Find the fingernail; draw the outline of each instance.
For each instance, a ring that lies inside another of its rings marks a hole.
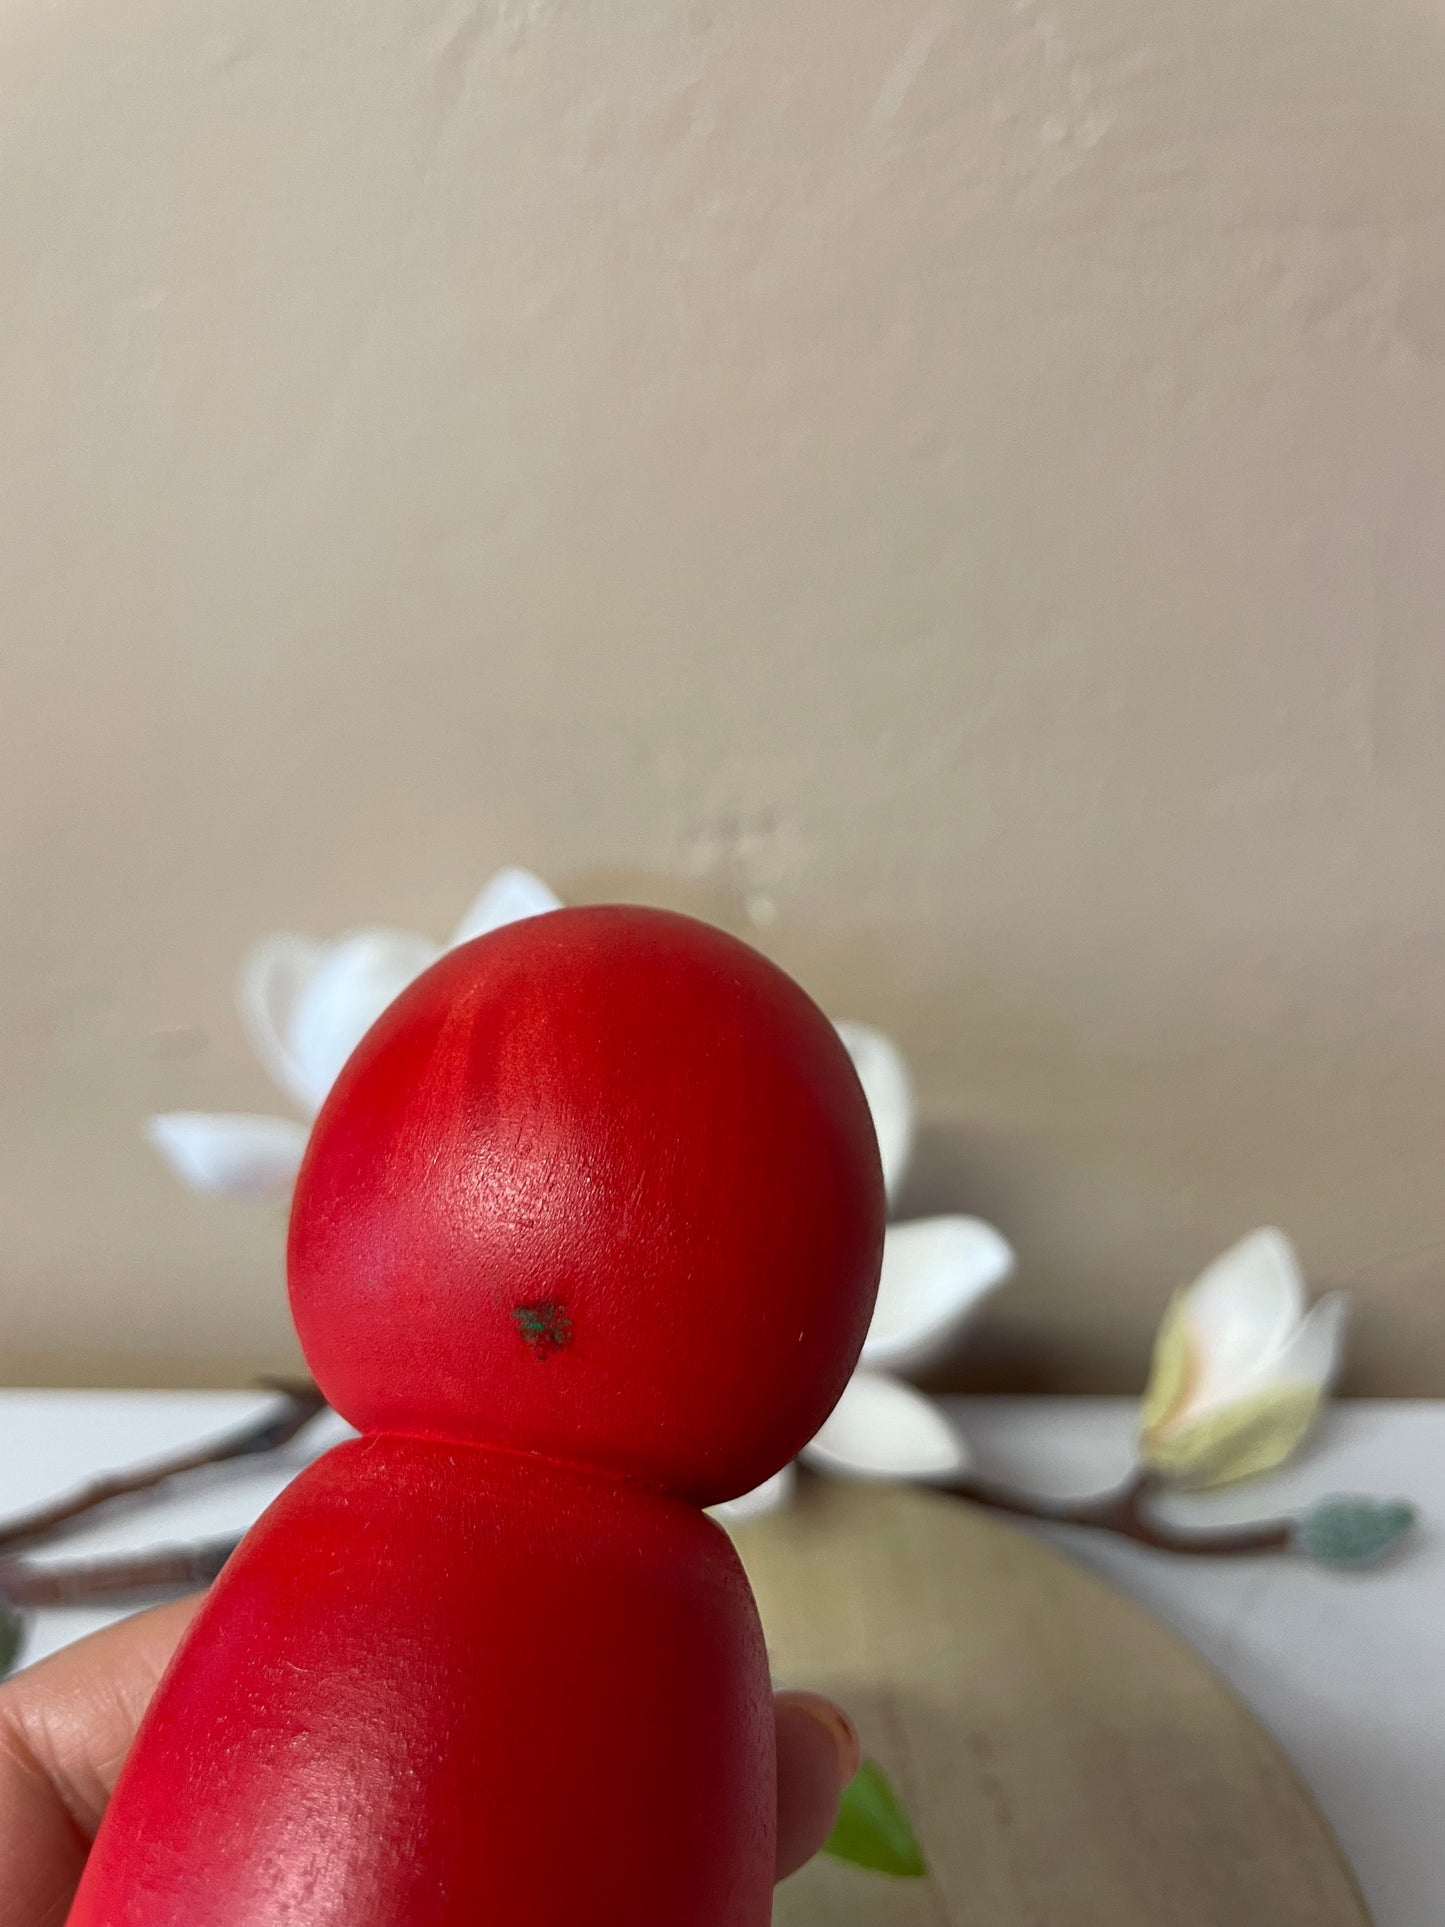
[[[837,1757],[840,1786],[845,1786],[856,1776],[862,1761],[862,1746],[857,1730],[848,1714],[833,1700],[821,1694],[803,1691],[788,1692],[786,1697],[806,1710],[829,1734],[833,1741]]]

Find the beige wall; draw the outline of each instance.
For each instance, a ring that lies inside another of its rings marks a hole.
[[[917,1060],[931,1131],[914,1198],[986,1211],[1018,1242],[1022,1276],[979,1343],[974,1373],[993,1382],[1129,1385],[1166,1289],[1256,1221],[1284,1223],[1319,1281],[1359,1287],[1358,1386],[1445,1393],[1445,540],[1445,20],[1434,0],[732,0],[66,0],[7,0],[0,31],[0,1376],[16,1381],[233,1381],[289,1359],[276,1219],[183,1194],[139,1137],[151,1108],[272,1106],[229,1008],[232,968],[255,933],[382,920],[442,931],[493,864],[525,860],[575,895],[645,894],[745,924],[750,898],[777,906],[762,941],[833,1009],[893,1027]]]

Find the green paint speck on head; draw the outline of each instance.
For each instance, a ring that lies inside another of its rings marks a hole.
[[[537,1358],[545,1360],[569,1343],[572,1335],[572,1321],[564,1305],[559,1301],[549,1301],[513,1306],[512,1317],[518,1333]]]

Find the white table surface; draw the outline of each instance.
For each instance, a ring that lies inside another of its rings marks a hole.
[[[1445,1402],[1363,1402],[1337,1407],[1314,1445],[1283,1473],[1224,1494],[1171,1502],[1179,1518],[1220,1523],[1298,1509],[1319,1496],[1346,1492],[1408,1497],[1422,1510],[1422,1528],[1403,1554],[1365,1575],[1328,1572],[1291,1559],[1201,1560],[1160,1555],[1096,1533],[1042,1528],[1056,1543],[1174,1627],[1225,1677],[1281,1741],[1321,1803],[1355,1868],[1379,1927],[1442,1927],[1445,1907]],[[62,1492],[96,1473],[168,1451],[239,1423],[266,1401],[238,1393],[0,1392],[0,1517]],[[980,1399],[955,1401],[984,1471],[1045,1492],[1078,1494],[1110,1482],[1128,1465],[1133,1406],[1117,1400]],[[345,1430],[328,1416],[306,1443],[272,1459],[208,1475],[162,1505],[119,1510],[46,1556],[82,1556],[219,1534],[244,1527],[308,1457]],[[118,1615],[75,1610],[37,1615],[25,1657],[36,1658]]]

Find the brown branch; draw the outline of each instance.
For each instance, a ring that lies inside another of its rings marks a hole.
[[[1293,1521],[1275,1520],[1233,1528],[1197,1531],[1173,1527],[1150,1514],[1144,1502],[1157,1487],[1154,1477],[1142,1470],[1117,1490],[1080,1501],[1049,1501],[971,1479],[954,1482],[944,1489],[962,1500],[1018,1517],[1109,1532],[1156,1550],[1192,1556],[1250,1556],[1289,1550],[1293,1535]]]
[[[121,1498],[143,1494],[188,1473],[248,1457],[267,1454],[290,1442],[328,1407],[318,1388],[307,1381],[267,1380],[267,1385],[283,1395],[280,1403],[258,1419],[210,1443],[126,1472],[106,1475],[72,1493],[0,1525],[0,1551],[10,1552],[58,1537],[98,1508]]]
[[[133,1555],[49,1564],[22,1559],[0,1560],[0,1597],[16,1607],[37,1608],[72,1606],[99,1602],[150,1601],[195,1590],[209,1586],[240,1541],[234,1536],[225,1539],[155,1548]]]
[[[1288,1551],[1293,1537],[1293,1521],[1279,1520],[1215,1531],[1188,1531],[1164,1523],[1149,1514],[1144,1503],[1157,1486],[1152,1476],[1143,1471],[1115,1491],[1080,1501],[1053,1501],[968,1479],[943,1489],[963,1501],[1021,1518],[1110,1532],[1156,1550],[1194,1556],[1246,1556]],[[0,1559],[0,1597],[19,1607],[56,1607],[165,1597],[208,1586],[240,1541],[233,1537],[188,1545],[166,1546],[117,1557],[58,1563],[40,1563],[23,1559]]]

